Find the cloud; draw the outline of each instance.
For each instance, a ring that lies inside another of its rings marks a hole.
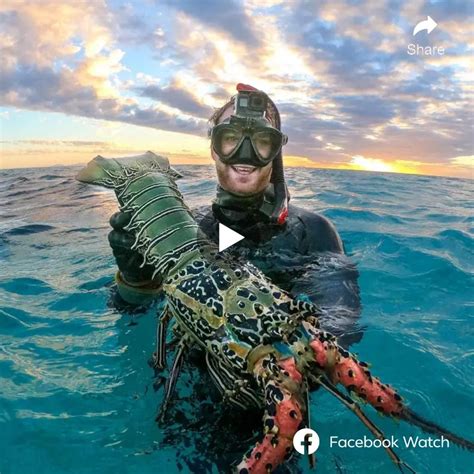
[[[201,103],[197,97],[190,91],[185,89],[185,86],[174,80],[171,84],[165,87],[161,87],[157,85],[149,85],[141,87],[137,87],[136,90],[144,97],[148,97],[162,102],[172,107],[194,116],[201,117],[208,117],[212,112],[212,108]]]
[[[474,155],[469,155],[471,156],[458,156],[450,159],[450,161],[453,165],[457,166],[466,167],[471,169],[471,172],[474,172]]]
[[[0,100],[2,105],[32,110],[48,111],[127,123],[159,129],[184,133],[203,133],[206,121],[161,110],[155,107],[141,107],[137,99],[123,96],[117,75],[126,69],[122,63],[124,52],[115,46],[110,18],[105,3],[97,1],[86,4],[59,4],[54,2],[35,4],[8,2],[1,5],[0,19],[7,28],[2,44],[2,53],[6,59],[0,67]],[[72,54],[75,60],[67,62]],[[189,102],[184,105],[190,107]]]
[[[8,144],[23,145],[35,145],[58,146],[88,147],[105,147],[109,146],[109,142],[101,141],[77,140],[3,140],[5,141],[0,141],[0,143]]]
[[[365,95],[361,96],[335,96],[335,100],[339,105],[339,111],[347,115],[350,121],[354,122],[362,126],[371,126],[387,122],[395,116],[395,105],[392,101],[388,101],[374,95]]]
[[[235,0],[228,0],[224,2],[220,0],[167,0],[167,5],[191,18],[207,27],[229,36],[232,40],[240,42],[254,48],[259,45],[260,41],[258,30],[254,25],[250,16],[246,13],[245,9],[241,3]]]
[[[74,73],[64,68],[58,73],[48,68],[37,69],[31,66],[26,68],[22,67],[4,74],[0,78],[0,94],[2,98],[2,105],[37,110],[57,112],[86,117],[127,123],[159,129],[184,133],[204,133],[205,127],[205,120],[181,117],[177,114],[170,114],[152,107],[145,108],[141,107],[133,100],[123,100],[114,98],[100,99],[94,87],[78,84]]]
[[[111,41],[111,35],[110,26],[107,21],[109,17],[105,2],[99,1],[80,2],[79,4],[49,0],[44,0],[40,2],[19,2],[15,0],[4,0],[0,6],[0,22],[2,34],[2,56],[9,67],[19,64],[33,64],[39,67],[52,66],[59,58],[71,58],[82,49],[89,53],[94,44],[96,48],[99,42],[104,46]]]

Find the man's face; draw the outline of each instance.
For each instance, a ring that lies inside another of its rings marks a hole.
[[[263,167],[258,167],[247,165],[228,165],[222,162],[217,154],[211,149],[211,156],[215,162],[218,180],[221,187],[227,191],[237,195],[243,196],[257,194],[265,190],[269,183],[271,178],[272,166],[272,162]],[[233,107],[229,106],[219,120],[219,124],[232,115]]]

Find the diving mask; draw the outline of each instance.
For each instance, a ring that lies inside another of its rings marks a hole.
[[[240,148],[245,139],[249,139],[256,156],[259,166],[264,166],[270,163],[277,155],[281,150],[282,146],[287,143],[287,137],[278,130],[268,125],[267,120],[255,118],[231,116],[229,122],[216,125],[211,132],[211,147],[224,164],[236,164],[238,160],[237,152]]]
[[[209,134],[213,151],[217,154],[224,164],[239,164],[242,159],[247,162],[248,158],[238,156],[244,151],[243,155],[249,155],[247,148],[250,143],[253,150],[252,164],[262,167],[268,165],[279,153],[288,140],[286,135],[282,134],[280,130],[271,126],[265,117],[269,104],[269,97],[264,93],[257,90],[246,90],[238,86],[238,93],[235,99],[233,116],[209,130]],[[242,146],[245,142],[247,146]]]

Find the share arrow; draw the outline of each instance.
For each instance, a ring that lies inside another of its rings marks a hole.
[[[430,16],[427,16],[427,20],[422,21],[418,23],[415,27],[413,32],[413,36],[414,36],[421,31],[426,30],[429,35],[438,25]]]
[[[219,224],[219,252],[224,250],[245,238],[245,237],[226,226],[220,223]]]

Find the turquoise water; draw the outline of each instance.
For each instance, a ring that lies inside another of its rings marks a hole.
[[[116,210],[115,197],[108,191],[78,185],[73,179],[75,167],[0,171],[0,198],[2,214],[0,233],[0,473],[124,473],[223,472],[227,462],[236,459],[252,442],[252,429],[259,429],[259,413],[247,417],[225,412],[210,398],[207,378],[197,368],[186,368],[178,386],[178,399],[166,426],[158,427],[153,420],[162,397],[162,378],[156,379],[147,362],[153,349],[156,307],[137,315],[122,314],[108,304],[115,265],[107,242],[108,218]],[[413,410],[467,437],[473,437],[473,267],[472,181],[454,179],[324,170],[290,169],[286,173],[294,202],[319,211],[334,221],[360,273],[363,339],[351,349],[373,364],[373,372],[398,388]],[[356,439],[369,434],[357,418],[327,394],[316,392],[311,395],[311,422],[321,438],[317,473],[363,473],[398,472],[383,451],[375,449],[330,449],[327,443],[330,435]],[[420,473],[473,473],[474,456],[454,446],[442,449],[410,449],[400,446],[397,453]],[[214,192],[213,172],[207,167],[181,167],[186,176],[179,184],[192,207],[208,203]],[[422,435],[418,428],[377,416],[369,406],[366,411],[388,436]],[[305,459],[295,459],[285,471],[311,472]]]

